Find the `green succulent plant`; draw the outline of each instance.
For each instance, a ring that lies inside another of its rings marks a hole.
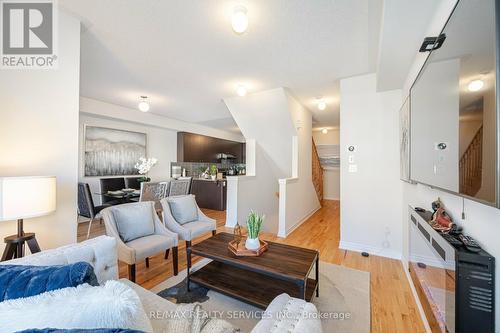
[[[213,175],[217,175],[218,169],[216,165],[211,165],[210,170],[210,174]]]
[[[258,236],[261,230],[261,228],[265,218],[265,215],[260,216],[260,215],[252,210],[249,214],[247,218],[248,237],[252,239],[258,238]]]

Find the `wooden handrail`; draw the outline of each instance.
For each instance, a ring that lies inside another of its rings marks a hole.
[[[476,133],[474,137],[459,161],[460,193],[472,196],[475,196],[480,189],[482,184],[482,162],[483,140],[483,126],[481,126]]]
[[[313,182],[318,198],[320,202],[321,203],[323,199],[323,170],[320,161],[319,157],[314,140],[313,138],[312,140],[312,178]]]

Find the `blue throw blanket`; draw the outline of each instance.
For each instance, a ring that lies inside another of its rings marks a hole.
[[[88,263],[84,262],[58,266],[32,266],[10,265],[0,265],[0,301],[20,298],[34,296],[45,292],[68,287],[75,287],[81,284],[87,283],[93,286],[98,286],[97,279],[92,266]]]

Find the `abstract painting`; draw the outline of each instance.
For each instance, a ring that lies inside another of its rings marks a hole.
[[[400,127],[400,179],[407,182],[411,182],[410,179],[410,109],[409,96],[399,111]]]
[[[332,144],[319,144],[316,146],[321,166],[325,169],[332,169],[340,167],[340,145]]]
[[[115,129],[91,126],[85,126],[85,133],[84,164],[84,176],[106,176],[129,175],[137,175],[139,171],[134,168],[140,157],[146,157],[146,147],[147,137],[145,133],[141,133]]]

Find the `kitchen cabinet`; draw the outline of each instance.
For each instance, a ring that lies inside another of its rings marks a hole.
[[[238,142],[216,138],[187,132],[178,132],[177,137],[177,162],[193,162],[216,163],[221,161],[216,157],[220,153],[230,154],[235,156],[234,163],[245,163],[245,155],[244,157],[245,144]]]
[[[194,178],[192,182],[191,189],[191,193],[195,196],[197,204],[200,208],[204,208],[222,211],[226,210],[227,193],[226,180],[210,180],[198,179]]]

